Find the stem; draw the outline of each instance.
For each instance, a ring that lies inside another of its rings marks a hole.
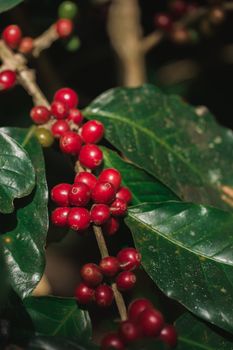
[[[47,29],[47,30],[34,40],[34,48],[32,53],[34,57],[38,57],[42,51],[50,47],[55,41],[59,39],[59,37],[56,31],[55,26],[54,24]]]

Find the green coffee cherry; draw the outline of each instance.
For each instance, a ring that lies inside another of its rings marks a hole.
[[[74,36],[67,42],[66,47],[66,49],[71,52],[73,52],[79,49],[81,45],[81,42],[79,38],[80,37]]]
[[[58,9],[58,14],[59,18],[64,18],[72,20],[76,16],[78,12],[78,8],[76,4],[74,2],[70,1],[65,1],[61,3]]]
[[[54,140],[54,138],[52,134],[48,129],[44,128],[40,128],[38,127],[35,133],[35,135],[37,138],[42,147],[46,147],[45,148],[49,147],[53,144]]]

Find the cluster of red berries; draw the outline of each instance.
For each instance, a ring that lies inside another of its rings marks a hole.
[[[104,278],[115,278],[116,285],[119,291],[124,292],[131,290],[134,286],[136,282],[136,277],[133,271],[139,267],[141,262],[141,255],[135,248],[124,248],[118,253],[117,257],[109,256],[102,259],[98,265],[90,263],[84,265],[81,270],[81,277],[83,282],[78,285],[75,291],[75,297],[80,304],[88,304],[95,301],[98,306],[102,307],[106,307],[111,305],[113,301],[113,292],[111,287],[106,284],[102,284]]]
[[[137,299],[129,305],[128,312],[128,320],[121,322],[119,326],[118,332],[114,333],[110,333],[105,336],[102,341],[101,346],[101,350],[108,350],[112,349],[118,350],[122,350],[126,349],[127,345],[133,342],[143,338],[148,337],[155,338],[165,343],[171,347],[175,347],[177,342],[177,335],[174,325],[165,324],[163,315],[156,309],[155,309],[150,301],[146,299]]]
[[[52,212],[52,223],[60,227],[67,226],[76,231],[82,231],[87,229],[91,223],[96,225],[103,226],[103,229],[107,234],[112,235],[116,233],[119,227],[118,218],[125,215],[127,211],[127,204],[131,201],[132,197],[131,193],[127,187],[121,187],[121,174],[115,169],[109,168],[102,171],[97,179],[93,174],[83,171],[76,175],[73,185],[63,183],[55,186],[51,192],[51,198],[59,207]],[[85,145],[80,152],[80,160],[82,164],[88,165],[94,154],[88,153]],[[83,148],[86,153],[81,153]],[[102,159],[102,153],[100,149]]]
[[[43,106],[37,106],[33,107],[30,114],[33,121],[37,124],[42,125],[51,120],[52,124],[51,128],[51,132],[54,137],[60,140],[60,150],[64,153],[76,156],[82,166],[86,168],[93,169],[101,164],[103,157],[102,152],[96,144],[101,140],[104,134],[104,127],[101,122],[94,120],[88,121],[82,125],[83,120],[83,116],[79,109],[77,109],[78,101],[78,96],[76,92],[69,88],[62,88],[55,93],[53,101],[50,108]]]

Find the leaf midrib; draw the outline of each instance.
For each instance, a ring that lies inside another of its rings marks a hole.
[[[201,344],[197,342],[183,337],[179,337],[178,340],[178,345],[180,340],[181,342],[198,347],[199,349],[208,350],[215,350],[216,348],[211,347]]]

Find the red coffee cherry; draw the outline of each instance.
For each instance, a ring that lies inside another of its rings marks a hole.
[[[3,39],[7,45],[13,49],[17,48],[20,42],[22,37],[22,33],[20,27],[17,25],[8,25],[4,30],[2,34]]]
[[[70,36],[73,31],[73,22],[71,20],[67,19],[60,19],[56,22],[55,26],[57,33],[60,38],[66,38]]]
[[[119,274],[116,279],[116,283],[118,290],[122,291],[122,292],[131,290],[135,285],[136,283],[136,277],[134,273],[130,271],[124,271]]]
[[[155,337],[159,335],[164,325],[164,319],[162,314],[158,311],[154,309],[150,309],[148,308],[143,311],[139,316],[138,320],[138,324],[139,324],[141,329],[144,336],[153,337]]]
[[[152,304],[149,300],[145,299],[135,299],[129,306],[128,311],[128,315],[129,319],[133,321],[137,321],[139,316],[144,310],[149,309],[153,309],[153,305]]]
[[[57,119],[63,119],[67,117],[68,115],[68,110],[67,106],[63,102],[57,101],[53,101],[51,105],[51,114]]]
[[[115,190],[112,184],[111,183],[103,182],[98,181],[95,186],[92,192],[92,200],[96,203],[104,204],[108,204],[112,202],[114,200],[115,196]]]
[[[93,144],[86,144],[88,145],[84,145],[81,149],[79,157],[79,160],[82,166],[87,167],[85,168],[93,169],[99,166],[101,163],[103,159],[103,154],[100,148],[97,146]]]
[[[106,257],[101,260],[99,265],[102,272],[105,276],[110,277],[114,277],[118,272],[120,268],[120,266],[117,258],[109,256],[110,257]]]
[[[70,209],[71,208],[65,207],[59,207],[54,210],[51,215],[51,222],[56,226],[63,227],[67,226],[67,220]]]
[[[161,331],[160,335],[160,339],[171,347],[175,347],[177,343],[177,333],[175,327],[172,325],[165,325]]]
[[[30,113],[31,119],[35,122],[33,123],[39,124],[43,124],[47,122],[50,118],[50,112],[47,107],[43,106],[36,106],[32,108]]]
[[[187,11],[187,5],[185,1],[181,0],[174,0],[169,3],[169,7],[174,16],[179,17],[183,16]]]
[[[5,70],[1,72],[0,73],[0,90],[7,90],[11,88],[15,85],[16,81],[16,73],[14,71],[10,70]]]
[[[92,191],[95,186],[97,182],[97,180],[95,176],[91,173],[84,171],[83,171],[78,174],[77,174],[75,178],[74,183],[81,182],[85,184],[86,184]]]
[[[128,205],[132,200],[132,194],[130,190],[126,187],[121,187],[117,192],[116,194],[116,198],[118,198],[125,201]]]
[[[104,204],[96,204],[92,206],[90,214],[91,216],[91,221],[96,225],[101,225],[105,223],[110,217],[110,210],[108,206]]]
[[[124,248],[118,253],[117,258],[120,264],[120,266],[123,270],[128,271],[132,271],[136,269],[140,266],[141,260],[141,255],[136,249],[132,248]]]
[[[116,234],[119,229],[120,223],[119,225],[119,221],[116,218],[112,217],[103,225],[103,230],[105,234],[111,236]]]
[[[81,132],[81,136],[84,142],[87,143],[98,143],[102,138],[104,134],[104,127],[102,123],[96,120],[90,120],[82,126]]]
[[[87,304],[91,303],[94,299],[94,295],[95,293],[94,289],[93,289],[89,287],[86,284],[82,283],[81,283],[76,287],[75,292],[75,297],[77,301],[81,304]]]
[[[53,124],[51,128],[52,134],[53,134],[55,138],[59,138],[65,134],[66,132],[70,131],[70,128],[68,123],[64,120],[58,120]]]
[[[71,188],[71,185],[66,183],[61,183],[52,188],[51,193],[51,198],[57,205],[62,206],[64,207],[69,206],[69,192]]]
[[[82,124],[84,118],[83,115],[80,110],[79,110],[75,108],[69,110],[69,114],[67,118],[68,121],[71,122],[72,122],[77,125],[81,125],[81,122]]]
[[[133,342],[137,340],[142,336],[140,328],[137,324],[128,320],[121,323],[119,327],[119,333],[120,337],[123,341],[123,342],[127,344],[128,343]]]
[[[87,285],[91,287],[95,287],[99,285],[102,281],[103,280],[103,276],[101,271],[99,267],[95,264],[91,263],[88,263],[83,266],[80,273],[82,278]]]
[[[113,301],[114,297],[113,292],[111,287],[107,285],[101,285],[97,287],[95,291],[95,299],[98,306],[103,307],[107,307],[111,305]]]
[[[69,203],[74,206],[81,206],[85,207],[88,203],[90,199],[91,195],[91,192],[89,187],[85,184],[81,182],[74,184],[71,188],[69,194]]]
[[[76,231],[80,231],[84,230],[88,228],[90,224],[90,215],[88,210],[84,208],[71,208],[69,213],[67,222],[69,227],[74,230]]]
[[[117,333],[109,333],[102,339],[101,344],[101,350],[125,350],[125,347],[123,342]]]
[[[66,88],[62,88],[57,91],[54,96],[54,101],[58,101],[64,103],[67,107],[68,109],[72,109],[77,107],[78,103],[78,96],[76,92],[73,89],[65,87]]]
[[[115,216],[122,216],[126,215],[127,211],[127,204],[124,200],[117,198],[116,198],[114,202],[111,205],[110,210],[112,215]]]
[[[82,146],[82,141],[80,136],[76,133],[72,131],[67,131],[60,139],[60,147],[63,153],[76,155],[79,153]]]
[[[103,182],[107,182],[112,184],[117,192],[118,188],[119,189],[121,182],[121,175],[119,171],[113,168],[109,168],[102,171],[99,177],[99,181]]]
[[[168,14],[164,13],[158,13],[160,14],[156,14],[156,16],[154,18],[154,22],[156,27],[159,29],[166,31],[170,31],[172,27],[172,20],[170,16]]]
[[[30,37],[23,37],[19,45],[19,50],[18,48],[19,52],[20,52],[24,54],[28,54],[32,52],[34,44],[34,40]]]

